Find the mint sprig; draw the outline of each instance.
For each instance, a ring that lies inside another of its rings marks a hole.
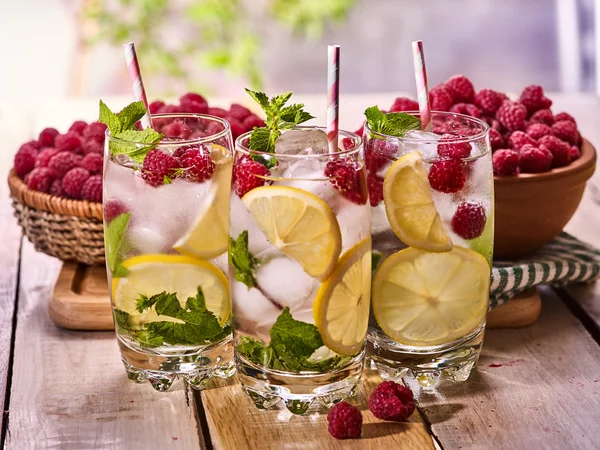
[[[385,114],[380,110],[378,106],[373,106],[366,109],[364,114],[365,114],[368,126],[373,131],[390,136],[403,137],[408,130],[421,130],[421,123],[420,119],[410,114],[395,112]]]
[[[105,226],[104,234],[106,259],[109,267],[111,269],[113,277],[120,277],[127,270],[119,264],[122,260],[121,248],[130,219],[131,215],[130,213],[122,213]]]
[[[233,269],[235,279],[250,288],[256,287],[255,271],[259,261],[249,252],[248,243],[248,230],[244,230],[236,239],[229,237],[229,264]]]

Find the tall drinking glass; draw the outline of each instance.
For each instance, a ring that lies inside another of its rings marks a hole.
[[[488,305],[494,229],[493,176],[487,124],[470,116],[435,111],[432,115],[433,133],[410,131],[400,138],[374,132],[366,124],[364,133],[367,167],[371,191],[373,248],[375,264],[372,291],[372,313],[368,336],[371,364],[386,378],[397,378],[411,372],[423,387],[433,386],[441,376],[454,381],[465,381],[478,359],[482,344]]]
[[[293,148],[274,154],[249,150],[249,134],[241,135],[236,142],[230,210],[230,281],[232,296],[236,367],[243,388],[259,408],[271,408],[282,399],[291,413],[302,414],[313,404],[328,407],[354,393],[360,380],[364,357],[364,345],[369,313],[371,262],[370,218],[361,138],[354,133],[340,132],[340,141],[345,143],[345,151],[327,154],[327,137],[323,129],[299,127],[283,134],[279,139],[290,143]],[[325,141],[320,154],[315,148],[314,137]]]
[[[150,150],[147,145],[115,138],[107,131],[104,174],[104,227],[107,269],[117,340],[128,377],[137,382],[149,381],[156,390],[166,391],[179,375],[196,388],[203,386],[212,376],[229,377],[234,371],[229,290],[227,277],[228,211],[232,164],[232,138],[228,122],[216,117],[192,114],[153,115],[153,126],[167,136]],[[132,153],[138,157],[131,158],[123,153]]]

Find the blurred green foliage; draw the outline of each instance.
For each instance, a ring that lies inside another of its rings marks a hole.
[[[263,80],[261,70],[262,35],[257,27],[264,27],[268,19],[295,32],[312,39],[320,39],[327,23],[344,21],[357,0],[263,0],[261,10],[256,10],[255,0],[196,0],[180,1],[158,0],[88,0],[84,7],[84,17],[94,25],[87,28],[95,31],[87,43],[91,45],[101,42],[121,44],[131,41],[135,42],[145,76],[161,75],[184,81],[189,89],[199,89],[187,77],[190,65],[199,64],[209,69],[222,70],[233,76],[242,78],[255,89],[262,88]],[[178,33],[173,39],[165,40],[165,35],[174,31]]]

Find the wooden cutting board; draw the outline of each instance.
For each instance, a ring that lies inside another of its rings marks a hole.
[[[56,325],[63,328],[78,330],[110,330],[114,329],[105,267],[101,266],[91,266],[70,262],[65,262],[57,280],[49,306],[49,315]],[[535,322],[541,312],[541,301],[538,291],[534,288],[521,294],[502,305],[498,306],[488,314],[487,326],[491,328],[507,328],[527,326]]]

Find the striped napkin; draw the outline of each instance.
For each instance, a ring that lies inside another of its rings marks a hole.
[[[580,241],[567,233],[562,232],[558,237],[544,246],[529,258],[512,261],[493,262],[492,275],[490,294],[490,308],[498,306],[519,293],[531,287],[541,284],[549,284],[557,286],[573,283],[594,281],[600,277],[600,251],[591,246]]]

